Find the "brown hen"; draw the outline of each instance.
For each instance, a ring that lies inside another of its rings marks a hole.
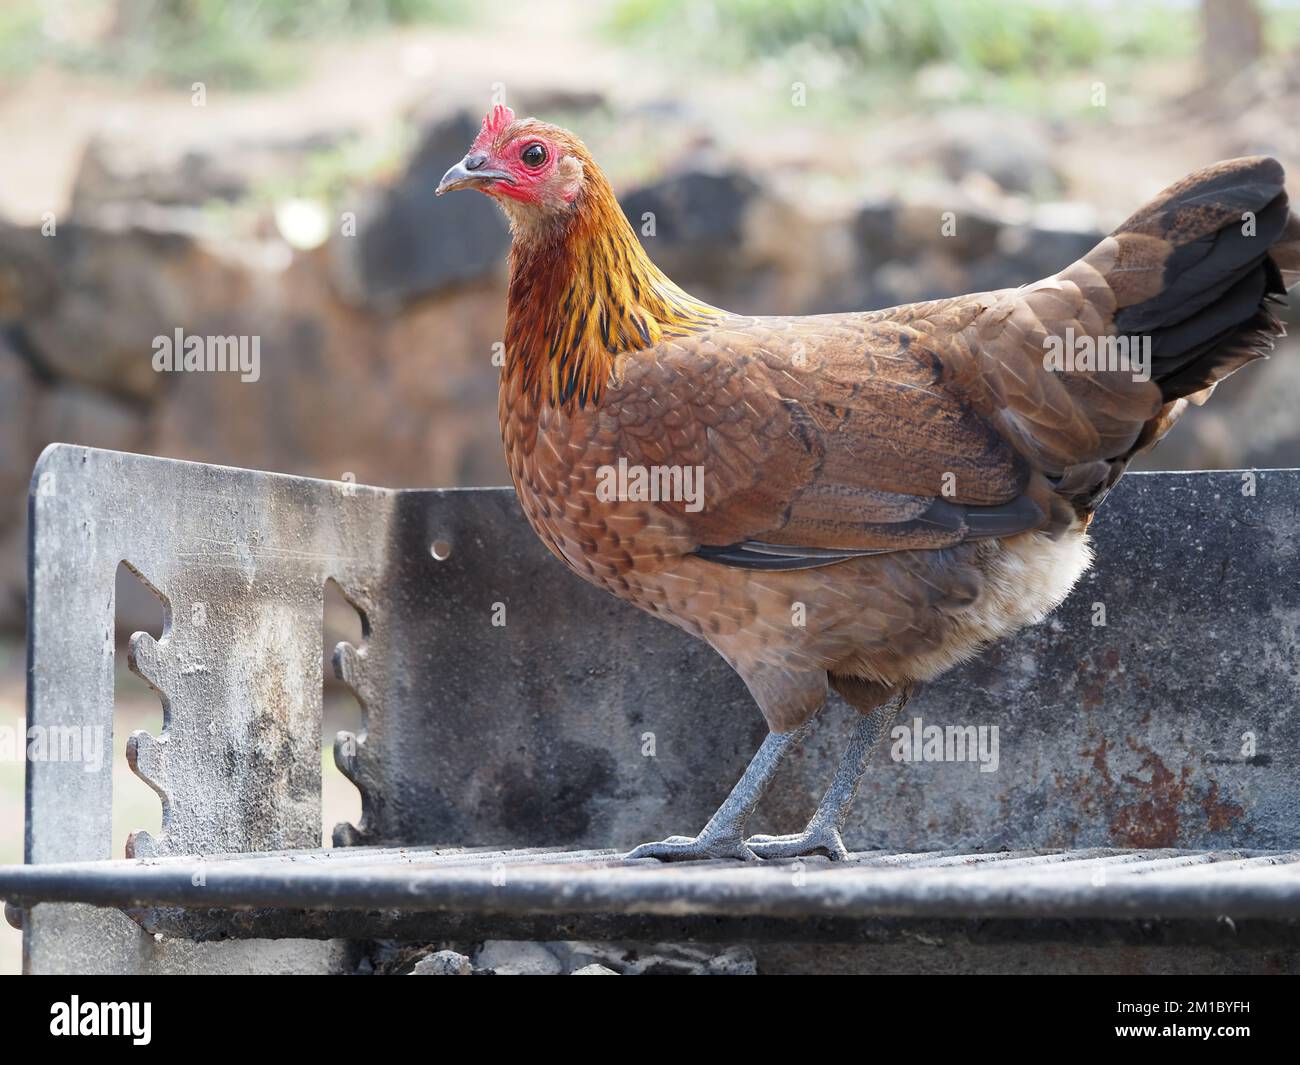
[[[1052,277],[1019,288],[868,312],[799,317],[745,317],[714,308],[680,290],[648,259],[589,152],[571,133],[497,107],[487,118],[468,155],[445,175],[437,192],[473,187],[499,200],[514,237],[499,415],[509,466],[524,513],[546,546],[580,576],[707,641],[742,675],[771,730],[744,776],[700,834],[641,845],[630,856],[672,859],[845,854],[840,832],[873,749],[912,689],[1056,607],[1091,562],[1086,529],[1094,510],[1134,456],[1157,442],[1191,402],[1204,402],[1217,381],[1267,352],[1283,329],[1271,310],[1300,272],[1300,225],[1289,211],[1281,167],[1268,157],[1231,160],[1201,170],[1168,189],[1083,257]],[[745,824],[779,763],[827,699],[832,687],[862,714],[848,750],[806,831],[790,837],[744,837]]]

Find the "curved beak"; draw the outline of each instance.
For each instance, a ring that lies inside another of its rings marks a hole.
[[[471,153],[445,173],[435,191],[435,195],[439,195],[462,188],[479,188],[484,190],[494,182],[499,181],[514,184],[513,178],[507,172],[487,167],[487,156],[482,153]]]

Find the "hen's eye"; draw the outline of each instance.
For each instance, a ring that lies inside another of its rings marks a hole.
[[[533,143],[526,147],[522,153],[521,158],[525,165],[531,168],[536,168],[541,166],[546,160],[547,156],[545,148],[541,144]]]

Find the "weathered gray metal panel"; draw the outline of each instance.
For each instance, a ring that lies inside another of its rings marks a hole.
[[[1300,472],[1260,472],[1248,497],[1240,473],[1130,475],[1112,492],[1094,526],[1098,563],[1057,614],[919,693],[901,724],[998,727],[998,771],[982,773],[974,762],[894,761],[886,744],[867,779],[845,838],[850,846],[906,850],[1050,846],[1289,847],[1300,843],[1300,558]],[[338,835],[337,842],[471,842],[505,846],[621,846],[699,828],[736,779],[763,736],[763,725],[741,682],[709,648],[570,576],[537,542],[507,491],[401,492],[387,547],[388,565],[363,664],[345,652],[343,666],[370,712],[368,738],[342,764],[363,789],[363,831]],[[755,830],[797,830],[815,804],[847,734],[847,710],[832,706],[802,752],[792,755],[756,817]],[[436,537],[453,545],[445,562],[431,561],[427,546]],[[505,626],[493,625],[496,603],[505,607]],[[1242,755],[1246,732],[1253,736],[1255,754]],[[656,754],[642,755],[651,733]]]
[[[938,722],[1000,724],[1002,769],[975,781],[966,765],[890,766],[864,786],[854,838],[921,846],[941,838],[949,846],[1067,846],[1291,848],[1300,843],[1300,552],[1300,473],[1295,471],[1129,474],[1108,497],[1093,525],[1097,561],[1064,605],[1045,622],[990,651],[929,689],[909,710]],[[875,833],[871,811],[890,810],[884,837]],[[1105,625],[1094,625],[1098,604],[1105,609]]]
[[[101,730],[105,751],[113,750],[113,593],[115,569],[124,559],[163,597],[169,609],[161,642],[140,634],[133,641],[131,666],[163,694],[165,724],[161,737],[133,736],[128,753],[136,770],[163,798],[163,832],[156,840],[143,833],[132,842],[140,855],[313,846],[319,839],[320,616],[325,575],[348,543],[349,520],[367,493],[341,485],[57,445],[39,461],[32,484],[28,726],[86,726]],[[28,761],[27,861],[109,858],[111,834],[111,763],[107,757],[96,772],[78,762]],[[201,951],[155,943],[119,915],[40,906],[25,918],[25,952],[32,971],[117,967],[119,956],[163,970],[202,964]],[[272,969],[296,963],[319,968],[324,956],[319,945],[283,945],[267,954]]]
[[[165,738],[137,740],[137,769],[166,796],[164,833],[136,846],[151,855],[313,846],[318,822],[319,635],[322,586],[333,577],[368,621],[362,647],[341,649],[337,664],[364,704],[364,734],[336,745],[340,764],[362,789],[363,822],[339,841],[617,847],[700,827],[743,768],[764,730],[743,685],[707,647],[571,577],[534,539],[508,490],[398,492],[60,446],[43,455],[33,484],[30,723],[100,726],[111,743],[113,570],[125,558],[171,602],[167,635],[135,642],[136,666],[169,701]],[[999,727],[999,767],[984,774],[974,762],[877,760],[845,837],[852,848],[908,849],[1101,846],[1284,849],[1300,845],[1300,640],[1300,471],[1260,472],[1250,496],[1239,473],[1129,475],[1110,496],[1095,525],[1099,563],[1057,615],[919,694],[903,723]],[[26,940],[33,968],[139,967],[177,970],[225,967],[227,956],[151,942],[118,914],[45,903],[28,914]],[[109,775],[62,762],[29,762],[29,862],[107,858],[110,808]],[[789,759],[754,829],[796,830],[813,806],[847,733],[844,707],[833,707],[804,750]],[[321,965],[321,956],[287,943],[267,968]],[[434,539],[451,545],[442,562],[428,551]]]
[[[340,765],[362,788],[363,820],[360,833],[341,833],[335,842],[465,842],[518,846],[631,844],[665,824],[702,824],[763,738],[764,727],[742,683],[711,649],[572,577],[541,545],[526,524],[510,490],[401,492],[385,551],[389,564],[363,656],[345,650],[338,661],[363,706],[367,735]],[[446,560],[434,560],[428,546],[437,539],[451,545]],[[642,757],[646,733],[653,733],[658,757]]]

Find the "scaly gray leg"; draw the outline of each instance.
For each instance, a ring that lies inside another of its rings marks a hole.
[[[626,859],[656,858],[667,861],[730,857],[753,861],[757,857],[743,840],[745,826],[785,755],[803,739],[810,727],[808,723],[788,733],[769,733],[740,780],[697,837],[672,836],[662,841],[643,844],[626,855]]]
[[[904,690],[866,715],[859,715],[850,743],[820,804],[802,833],[784,836],[755,835],[744,842],[760,858],[789,858],[821,853],[834,860],[844,860],[848,854],[841,835],[861,780],[880,741],[907,701],[909,692]]]

